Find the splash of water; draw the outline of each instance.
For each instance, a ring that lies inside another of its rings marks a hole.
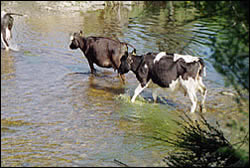
[[[127,103],[131,103],[131,97],[129,95],[125,94],[119,94],[121,95],[115,96],[115,97],[116,100],[120,100]],[[141,105],[145,104],[150,103],[149,101],[145,99],[140,95],[138,95],[134,103],[131,104],[137,104]]]
[[[15,41],[11,40],[9,42],[9,48],[14,51],[20,51],[20,47],[17,45]]]

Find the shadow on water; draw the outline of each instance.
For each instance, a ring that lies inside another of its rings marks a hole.
[[[154,101],[153,97],[149,97],[148,100],[151,102],[153,102],[159,104],[171,106],[173,107],[177,107],[178,104],[177,104],[171,100],[166,98],[167,97],[157,97],[155,102]]]

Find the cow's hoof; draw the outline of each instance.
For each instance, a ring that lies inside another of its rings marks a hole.
[[[95,71],[91,71],[91,74],[94,76],[98,76],[97,72]]]
[[[122,79],[119,77],[121,83],[124,85],[126,84],[126,81]]]

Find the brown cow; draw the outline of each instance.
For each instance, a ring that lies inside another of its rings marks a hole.
[[[92,36],[88,37],[83,37],[82,35],[82,31],[78,32],[80,33],[74,33],[72,37],[71,35],[70,41],[71,39],[71,43],[69,47],[72,49],[76,49],[80,48],[81,50],[84,54],[88,61],[91,71],[92,74],[97,72],[96,71],[94,67],[94,63],[99,66],[101,67],[108,68],[114,68],[114,70],[118,70],[119,67],[121,63],[120,60],[122,56],[124,56],[128,55],[128,45],[135,49],[133,50],[134,54],[137,50],[131,45],[127,43],[118,41],[119,40],[114,40],[110,38],[104,37],[96,37]],[[124,83],[125,81],[125,76],[120,74],[119,75]]]

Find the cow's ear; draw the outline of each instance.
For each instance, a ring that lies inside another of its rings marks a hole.
[[[132,52],[132,55],[135,56],[136,56],[136,50],[135,48]]]
[[[81,37],[83,34],[82,30],[81,29],[79,33]]]

